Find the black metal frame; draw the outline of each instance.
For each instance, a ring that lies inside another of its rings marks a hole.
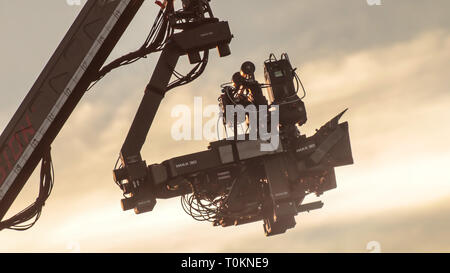
[[[84,6],[82,10],[60,44],[0,137],[0,220],[2,219],[38,164],[43,154],[49,147],[80,100],[96,74],[107,58],[143,3],[143,0],[127,0],[105,1],[89,0]],[[67,96],[66,100],[60,100],[63,95]],[[7,186],[5,181],[10,176]]]

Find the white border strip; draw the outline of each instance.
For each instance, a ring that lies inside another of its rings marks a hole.
[[[81,64],[57,101],[45,120],[16,163],[8,176],[0,187],[0,200],[2,200],[24,166],[27,162],[47,131],[60,111],[80,80],[87,68],[91,63],[93,59],[97,54],[99,50],[122,14],[131,1],[132,0],[121,0],[111,17],[97,38]]]

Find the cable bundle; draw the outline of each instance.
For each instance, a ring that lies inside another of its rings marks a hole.
[[[143,58],[145,58],[150,54],[163,50],[165,46],[170,40],[171,36],[175,33],[175,25],[181,25],[189,23],[189,19],[183,17],[177,20],[181,22],[170,22],[169,18],[175,14],[173,0],[168,2],[165,8],[160,10],[148,35],[143,45],[137,50],[116,59],[102,68],[95,76],[91,85],[87,90],[89,90],[100,80],[107,74],[113,70],[119,67],[131,64]],[[168,91],[172,89],[189,83],[198,78],[204,71],[208,62],[209,56],[209,51],[207,50],[203,52],[203,57],[200,63],[196,64],[192,70],[187,74],[183,75],[175,71],[173,74],[177,79],[170,83],[166,91]]]
[[[189,215],[198,221],[206,221],[213,222],[219,218],[224,206],[226,200],[228,195],[225,193],[217,197],[212,200],[204,197],[198,192],[192,184],[191,185],[193,191],[192,194],[186,195],[181,196],[181,202],[183,210]]]
[[[4,229],[8,229],[20,231],[28,230],[30,228],[35,224],[40,217],[43,207],[46,201],[50,195],[53,188],[54,182],[54,172],[50,150],[50,147],[44,154],[41,165],[39,194],[35,202],[12,217],[10,219],[0,222],[0,231]]]
[[[168,19],[168,15],[173,12],[173,2],[171,1],[172,4],[167,5],[165,10],[161,9],[158,14],[148,35],[144,43],[138,50],[129,53],[123,56],[116,59],[103,67],[97,74],[93,80],[94,83],[87,89],[89,90],[100,80],[107,74],[113,70],[119,67],[131,64],[143,58],[146,58],[149,54],[160,51],[173,33],[175,31],[170,27]]]

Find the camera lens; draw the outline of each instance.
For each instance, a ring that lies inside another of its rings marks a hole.
[[[239,87],[243,85],[245,81],[245,78],[243,77],[242,76],[239,72],[235,72],[237,73],[234,73],[232,77],[232,81],[235,87]]]
[[[255,65],[252,62],[248,61],[246,62],[244,62],[241,67],[241,74],[245,75],[245,76],[249,75],[253,75],[256,69]]]
[[[217,47],[219,52],[219,56],[221,57],[225,57],[230,55],[231,53],[231,51],[229,46],[226,42],[225,44],[219,45]]]

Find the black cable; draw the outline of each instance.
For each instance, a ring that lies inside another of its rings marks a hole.
[[[177,77],[177,80],[174,81],[169,84],[166,91],[168,91],[175,88],[189,83],[200,77],[206,68],[209,58],[209,50],[205,50],[203,53],[203,57],[200,63],[196,64],[194,67],[188,74],[184,75],[184,76],[177,72],[172,73]]]
[[[265,63],[275,61],[277,61],[277,59],[274,53],[270,53],[269,57],[270,58],[266,60]]]
[[[297,84],[297,92],[295,93],[298,93],[299,85],[299,83],[302,88],[303,92],[303,96],[300,98],[301,100],[305,98],[306,96],[306,91],[302,82],[300,78],[296,72],[294,70],[294,74]]]
[[[230,214],[227,209],[227,205],[230,194],[236,185],[247,171],[244,167],[236,176],[230,186],[221,194],[215,197],[211,200],[210,198],[205,198],[194,185],[193,181],[190,184],[192,190],[191,194],[181,196],[181,203],[183,210],[195,220],[199,221],[203,221],[216,222],[225,216]]]
[[[302,82],[296,71],[296,67],[293,71],[297,86],[296,91],[297,94],[301,85],[303,92],[303,96],[299,99],[301,100],[305,98],[306,96],[306,91]],[[286,60],[290,63],[290,61],[289,57],[287,53],[283,53],[281,56],[281,59],[285,59]]]
[[[131,64],[143,58],[146,58],[150,54],[162,50],[162,49],[174,31],[170,26],[168,16],[174,12],[173,1],[170,1],[165,10],[161,9],[158,14],[148,35],[143,45],[137,50],[129,53],[118,58],[101,68],[99,72],[95,76],[92,81],[93,82],[87,90],[88,91],[99,81],[107,74],[113,70],[119,67]]]
[[[223,203],[226,197],[226,193],[218,196],[212,200],[208,199],[201,195],[192,182],[190,184],[193,192],[189,195],[183,195],[181,198],[181,202],[183,210],[194,219],[198,221],[206,221],[213,222],[220,218],[220,213],[222,209]]]
[[[94,78],[93,82],[87,90],[88,91],[94,86],[107,74],[116,68],[136,62],[142,58],[146,58],[150,54],[156,52],[161,51],[167,43],[175,30],[170,24],[168,19],[169,15],[174,13],[173,1],[170,1],[165,10],[160,10],[160,11],[153,25],[147,38],[142,46],[137,50],[120,57],[106,65],[100,70]],[[201,62],[194,67],[187,75],[182,75],[174,70],[174,75],[178,79],[169,84],[167,91],[172,89],[189,83],[198,78],[204,71],[207,65],[209,56],[209,52],[207,49],[203,54],[203,58]]]
[[[50,151],[50,147],[44,154],[42,158],[40,176],[40,181],[39,192],[38,196],[35,201],[30,205],[15,215],[8,219],[0,222],[0,230],[8,229],[20,231],[28,230],[29,228],[33,227],[40,217],[41,213],[46,201],[50,195],[54,185],[54,170]]]

